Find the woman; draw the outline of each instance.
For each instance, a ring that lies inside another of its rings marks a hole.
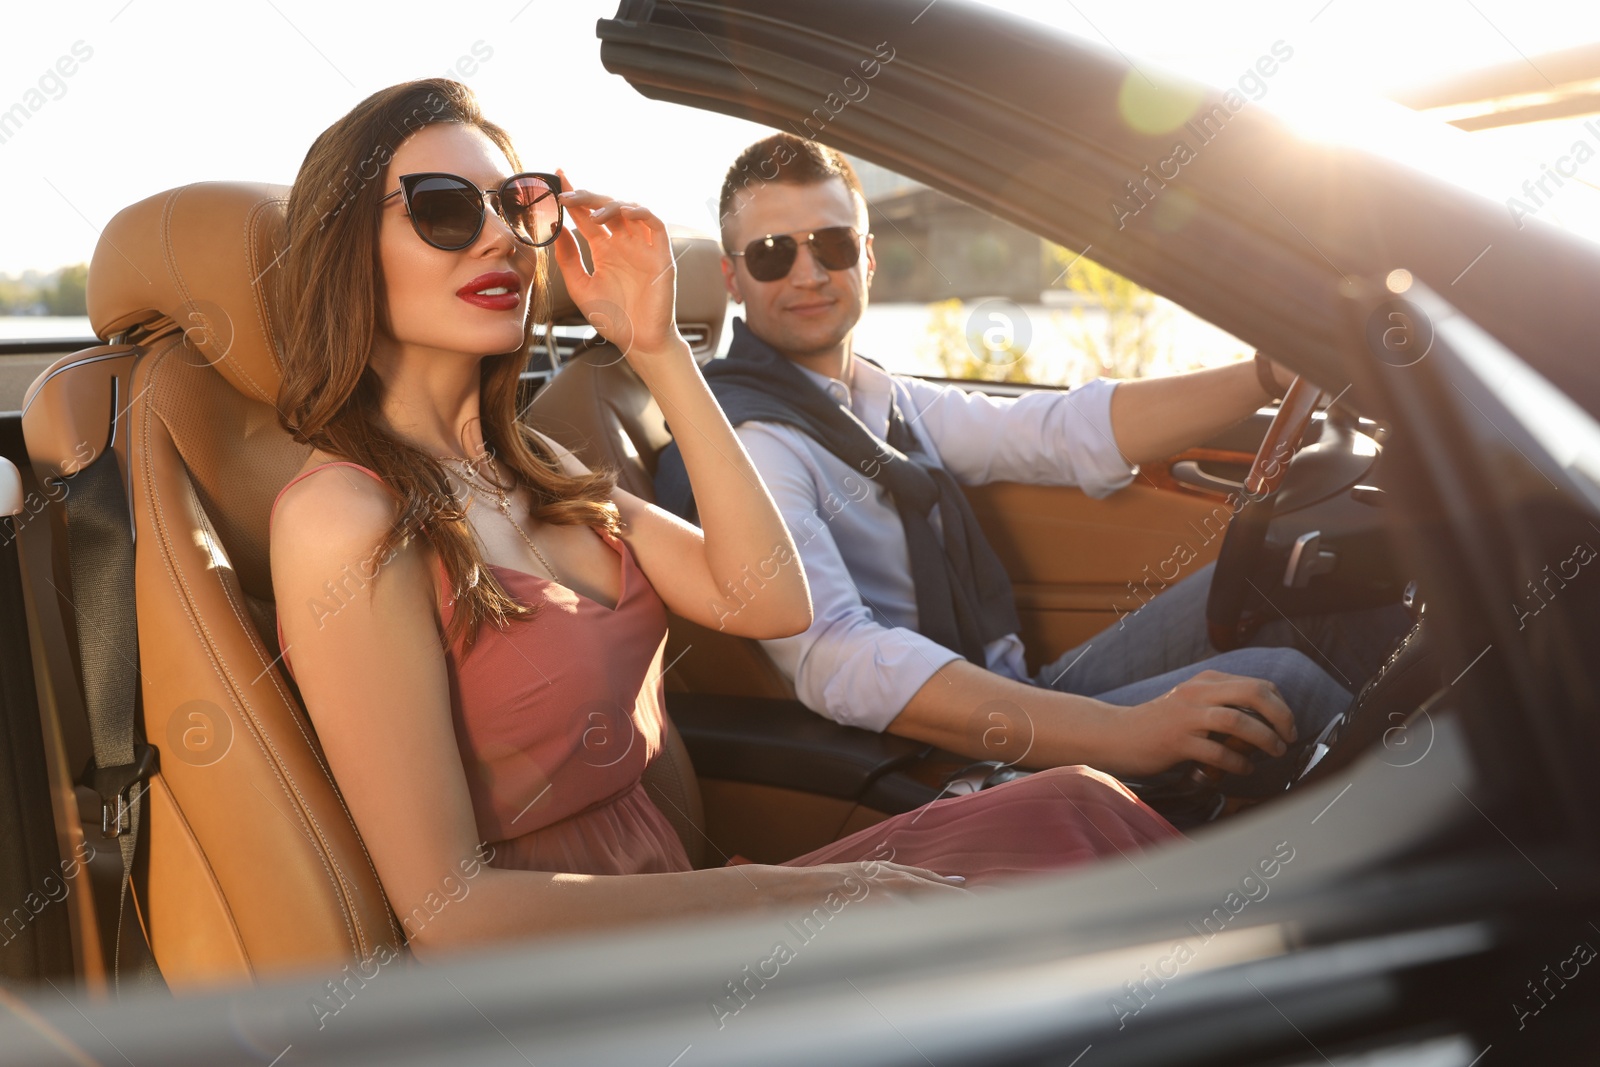
[[[893,899],[1058,866],[1180,835],[1111,778],[1079,766],[1050,771],[976,795],[942,800],[787,863],[692,871],[677,836],[640,787],[640,773],[661,746],[661,660],[667,611],[750,638],[789,636],[810,624],[810,599],[791,538],[674,326],[674,266],[665,227],[646,209],[586,191],[560,191],[561,175],[527,175],[505,132],[482,117],[471,92],[455,82],[428,79],[379,91],[322,134],[309,151],[292,190],[277,306],[288,309],[280,420],[313,454],[275,502],[270,546],[282,645],[339,786],[396,913],[404,917],[473,856],[493,855],[469,892],[410,935],[414,950],[760,906],[814,906],[832,893]],[[547,313],[544,246],[550,245],[576,305],[623,351],[669,418],[700,503],[701,530],[631,496],[516,419],[515,389],[532,323]],[[562,214],[589,240],[594,269],[585,268]],[[752,592],[747,575],[777,573]]]

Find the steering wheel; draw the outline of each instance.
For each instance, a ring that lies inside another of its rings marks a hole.
[[[1233,499],[1233,512],[1216,561],[1205,611],[1209,641],[1220,652],[1240,647],[1262,620],[1245,614],[1246,591],[1260,557],[1274,509],[1274,497],[1283,482],[1296,449],[1325,393],[1302,376],[1296,376],[1286,393],[1254,459],[1241,494]]]

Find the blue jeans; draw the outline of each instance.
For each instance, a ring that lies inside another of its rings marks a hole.
[[[1205,608],[1213,567],[1209,564],[1041,669],[1034,684],[1127,707],[1157,698],[1181,682],[1207,669],[1268,680],[1276,685],[1294,715],[1298,738],[1303,742],[1315,737],[1332,718],[1345,711],[1361,686],[1409,626],[1410,618],[1400,605],[1287,620],[1281,617],[1263,625],[1244,648],[1218,654],[1206,637]],[[1293,748],[1281,758],[1262,754],[1250,776],[1228,775],[1222,781],[1223,792],[1239,796],[1267,796],[1285,788],[1297,751]],[[1182,773],[1181,769],[1164,773],[1163,777]],[[1151,778],[1128,784],[1150,784]]]

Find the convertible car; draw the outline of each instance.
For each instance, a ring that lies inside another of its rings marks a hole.
[[[648,97],[800,130],[1100,262],[1276,358],[1301,375],[1284,401],[1101,501],[1071,489],[989,484],[968,491],[1013,580],[1031,655],[1067,648],[1112,622],[1162,568],[1218,563],[1207,621],[1218,648],[1235,646],[1264,618],[1403,603],[1413,623],[1343,716],[1299,747],[1297,775],[1285,794],[1246,806],[1199,773],[1151,800],[1185,821],[1186,841],[951,901],[742,916],[516,945],[415,965],[280,658],[267,556],[267,508],[306,454],[276,426],[273,312],[263,280],[280,248],[285,188],[227,181],[187,185],[130,205],[107,224],[88,279],[96,343],[55,357],[0,422],[0,627],[0,841],[0,1063],[1148,1064],[1501,1064],[1593,1062],[1600,920],[1600,660],[1594,659],[1600,535],[1600,246],[1375,148],[1315,140],[1224,87],[1171,80],[1113,50],[959,0],[625,0],[596,26],[604,66]],[[831,723],[804,709],[758,645],[674,621],[668,647],[671,740],[645,780],[698,866],[790,858],[941,795],[983,788],[1024,770],[1006,753],[987,763]],[[528,419],[645,496],[668,428],[627,365],[558,298],[562,335],[527,377]],[[704,358],[715,354],[726,314],[715,236],[677,228],[679,328]]]

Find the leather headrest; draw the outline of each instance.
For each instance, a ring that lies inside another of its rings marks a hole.
[[[92,258],[87,284],[88,314],[96,334],[104,340],[133,327],[159,327],[165,319],[180,326],[197,349],[239,392],[268,404],[275,404],[280,378],[276,341],[266,302],[267,273],[281,250],[288,187],[242,182],[204,182],[168,190],[122,209],[105,227]]]
[[[677,271],[676,306],[675,316],[678,327],[702,363],[715,354],[725,321],[729,297],[721,272],[722,249],[719,237],[708,233],[669,225]]]
[[[170,323],[180,326],[202,354],[239,392],[268,404],[275,403],[280,380],[279,345],[268,306],[267,277],[281,252],[289,187],[247,182],[203,182],[166,191],[124,208],[106,225],[92,259],[87,286],[88,314],[96,334],[104,340],[132,328],[158,329]],[[698,355],[707,357],[716,349],[728,299],[720,278],[720,248],[712,234],[669,226],[678,267],[677,321]],[[554,320],[559,326],[584,324],[557,271],[552,269]]]
[[[720,264],[722,253],[719,239],[711,234],[686,227],[668,224],[677,273],[675,307],[675,319],[680,330],[701,362],[715,354],[726,315],[728,295],[722,279]],[[582,325],[586,322],[572,301],[560,272],[552,264],[551,289],[554,323],[559,326]],[[587,241],[574,229],[585,263],[592,264]]]

